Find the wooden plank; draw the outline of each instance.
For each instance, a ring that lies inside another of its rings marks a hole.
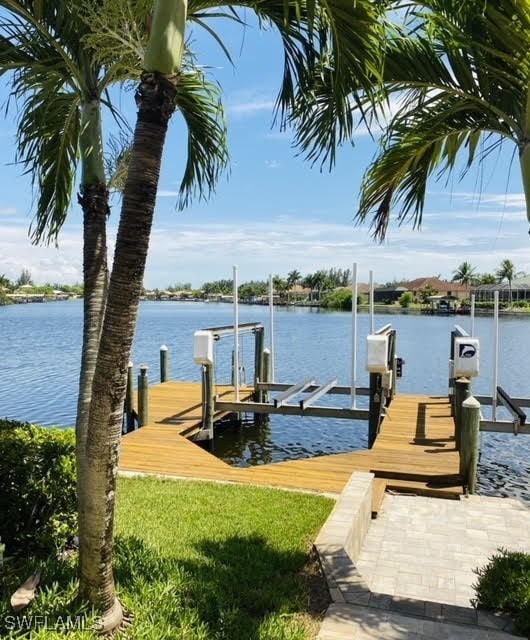
[[[149,388],[150,424],[122,437],[120,470],[210,480],[236,482],[321,492],[340,493],[354,471],[373,471],[376,476],[374,498],[377,508],[384,495],[384,489],[447,497],[455,497],[462,493],[458,475],[458,458],[453,437],[454,426],[447,397],[397,395],[387,410],[378,436],[372,449],[320,456],[314,458],[279,462],[246,468],[232,467],[182,435],[200,425],[202,410],[201,383],[179,382],[168,382]],[[234,399],[233,387],[217,387],[217,394],[229,401]],[[253,387],[242,388],[242,395],[250,397]]]

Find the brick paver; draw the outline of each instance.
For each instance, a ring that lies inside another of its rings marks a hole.
[[[473,496],[455,500],[388,494],[377,519],[371,522],[356,561],[336,545],[325,545],[333,539],[322,537],[319,551],[333,601],[327,612],[318,637],[322,640],[501,640],[515,639],[510,618],[475,609],[471,605],[477,576],[474,570],[485,565],[499,547],[530,552],[530,509],[513,499]],[[335,523],[329,521],[327,530],[333,532]],[[347,527],[341,508],[341,524]],[[366,477],[356,481],[366,483]]]

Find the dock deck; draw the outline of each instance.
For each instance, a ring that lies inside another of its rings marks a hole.
[[[186,435],[197,430],[201,420],[201,383],[167,382],[149,388],[150,423],[124,436],[121,444],[120,471],[156,474],[176,477],[244,483],[339,494],[354,471],[372,471],[376,477],[376,492],[381,500],[386,489],[412,492],[425,495],[455,498],[462,494],[462,484],[459,475],[459,456],[455,448],[453,420],[450,415],[450,405],[447,397],[397,395],[388,409],[379,434],[372,449],[268,464],[245,468],[232,467],[188,439]],[[217,389],[220,394],[229,399],[234,395],[231,387]],[[241,389],[241,398],[245,398],[245,389]]]

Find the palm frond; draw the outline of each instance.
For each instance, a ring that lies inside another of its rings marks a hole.
[[[55,240],[65,220],[73,191],[78,158],[78,143],[80,132],[79,100],[76,94],[62,92],[58,87],[54,96],[50,96],[40,92],[27,95],[22,105],[22,114],[18,128],[18,146],[17,161],[23,164],[27,173],[31,175],[33,187],[38,194],[37,211],[31,230],[32,239],[36,243],[43,240],[47,242]]]
[[[105,155],[105,172],[108,177],[108,181],[107,185],[109,190],[112,191],[123,193],[128,172],[132,146],[132,135],[126,135],[124,131],[120,131],[118,135],[111,135],[107,143],[107,152]]]
[[[390,122],[387,135],[381,141],[381,150],[366,172],[362,184],[360,205],[356,217],[360,223],[371,217],[375,236],[380,239],[384,237],[392,211],[397,211],[398,224],[411,220],[415,228],[421,224],[428,180],[432,175],[437,179],[457,166],[457,160],[463,150],[468,154],[461,173],[461,178],[475,161],[483,161],[489,153],[506,139],[516,140],[507,123],[499,119],[496,110],[477,106],[473,100],[465,100],[451,93],[433,92],[413,107],[410,101],[406,103]]]
[[[312,162],[333,165],[337,146],[350,139],[353,132],[352,103],[360,106],[361,101],[356,92],[371,94],[376,91],[376,81],[380,78],[383,30],[380,23],[384,2],[375,3],[370,0],[327,0],[320,2],[313,0],[231,0],[226,4],[239,15],[242,9],[253,10],[262,29],[274,29],[281,38],[284,56],[282,80],[276,103],[274,123],[282,129],[294,129],[294,145]],[[211,0],[191,0],[188,7],[190,19],[197,15],[201,15],[201,24],[205,23],[203,16],[217,7],[218,3]]]
[[[364,175],[360,204],[356,217],[358,223],[370,219],[374,235],[383,240],[392,214],[400,225],[408,220],[417,228],[421,223],[429,178],[439,179],[460,167],[461,178],[475,162],[481,163],[506,140],[519,146],[526,137],[525,117],[530,67],[530,11],[526,2],[508,0],[506,4],[487,0],[470,0],[464,3],[456,0],[425,0],[412,3],[413,9],[402,26],[390,31],[385,53],[384,79],[386,95],[396,94],[399,100],[398,110],[390,120],[378,154]]]
[[[219,99],[220,95],[218,86],[207,79],[201,71],[183,73],[178,86],[177,105],[185,120],[188,132],[187,151],[187,160],[183,178],[180,185],[179,208],[185,208],[195,196],[206,199],[213,193],[221,173],[226,170],[228,163],[228,151],[226,137],[226,129],[222,107]]]

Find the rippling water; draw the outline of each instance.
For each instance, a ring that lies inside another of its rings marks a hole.
[[[0,333],[4,349],[0,371],[0,416],[26,420],[46,425],[70,426],[74,424],[82,322],[82,303],[77,301],[0,307]],[[276,381],[293,383],[313,375],[321,384],[336,376],[343,385],[351,384],[351,315],[289,308],[275,312]],[[272,416],[269,426],[258,428],[248,424],[233,434],[228,430],[216,440],[216,453],[235,464],[254,464],[345,451],[366,447],[367,423],[311,418]],[[150,380],[158,383],[159,349],[162,344],[169,346],[171,379],[200,381],[200,369],[192,360],[193,333],[200,328],[232,324],[232,306],[220,304],[143,302],[140,308],[138,329],[133,351],[134,364],[148,363]],[[454,317],[376,316],[376,328],[391,321],[397,332],[397,352],[405,361],[403,376],[399,383],[401,393],[447,394],[449,342]],[[530,503],[530,436],[485,433],[481,435],[480,492],[494,495],[517,495]],[[501,318],[500,333],[500,370],[498,382],[513,396],[530,397],[530,318]],[[491,318],[476,318],[475,333],[481,340],[481,375],[474,383],[474,393],[491,396],[494,328]],[[232,339],[222,339],[216,346],[216,380],[220,383],[229,381]],[[368,386],[368,375],[364,372],[365,340],[369,324],[369,316],[359,315],[358,386]],[[264,322],[267,334],[269,313],[266,307],[240,306],[240,322]],[[246,335],[241,337],[241,356],[248,384],[252,383],[253,337]],[[328,396],[324,402],[347,406],[348,400],[345,396]],[[468,318],[457,320],[467,329]],[[361,397],[358,403],[361,407],[367,399]]]

